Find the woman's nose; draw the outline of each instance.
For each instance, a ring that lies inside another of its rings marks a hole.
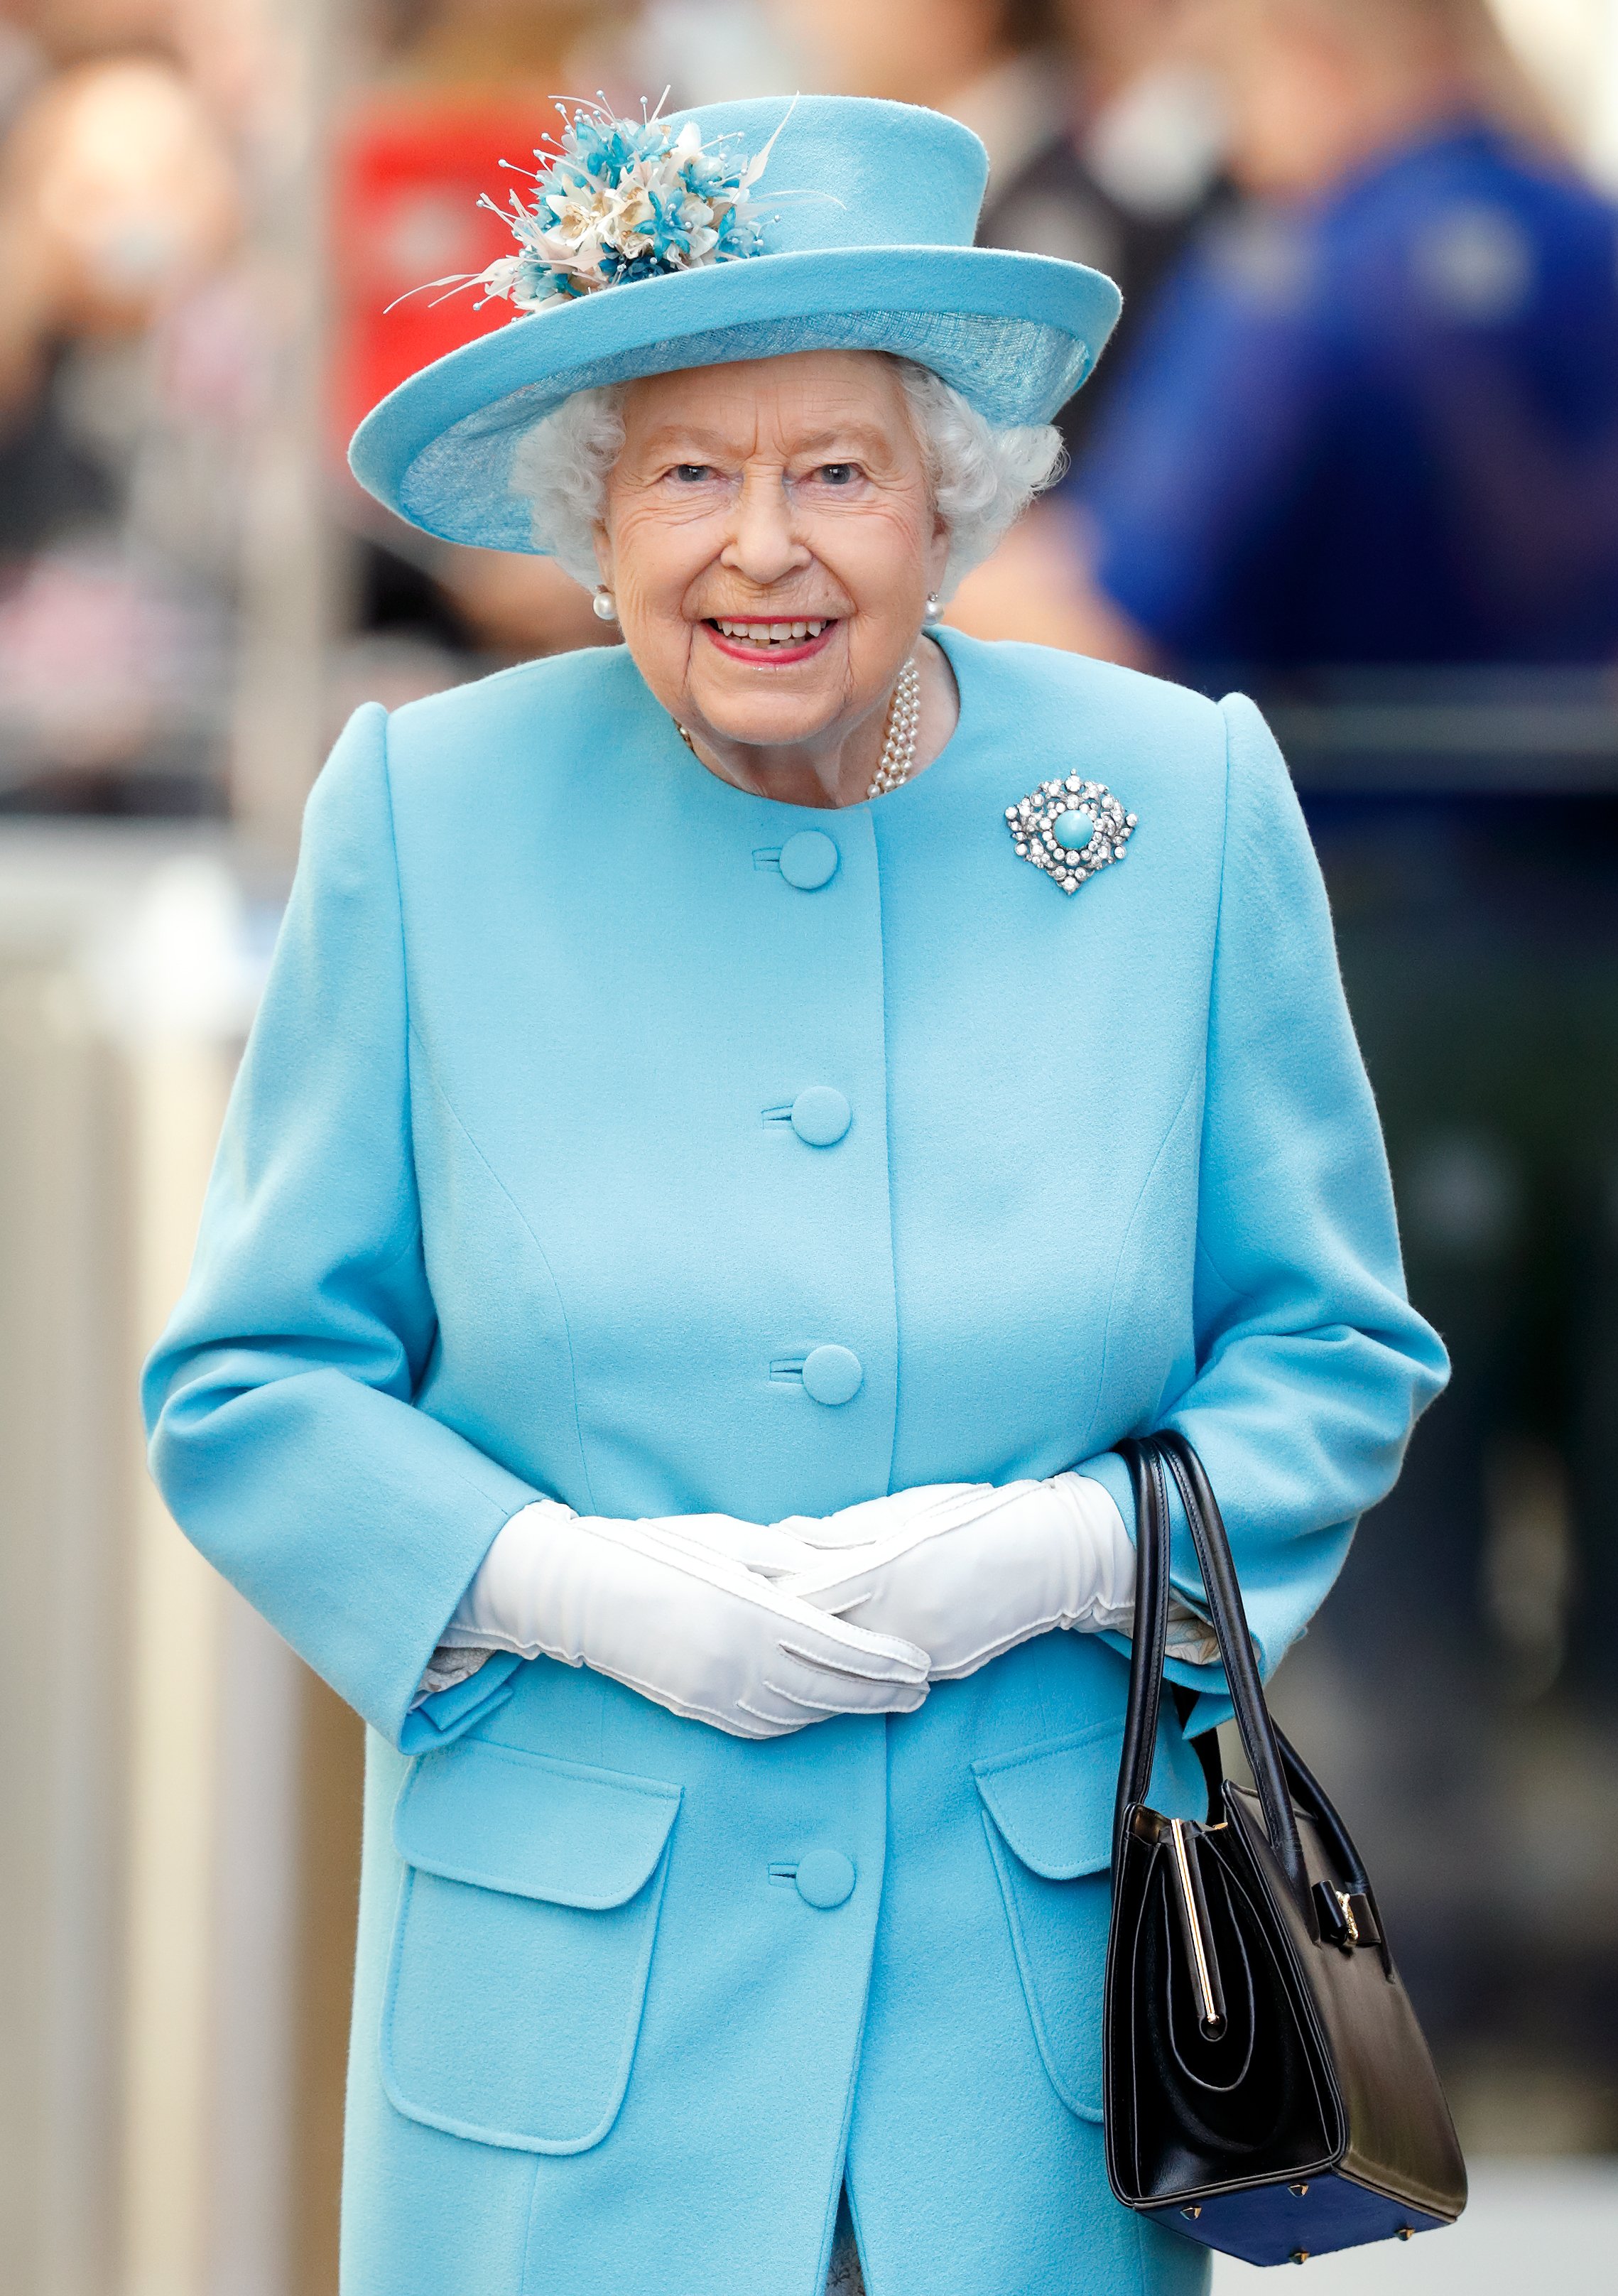
[[[789,572],[808,563],[812,554],[794,535],[789,492],[780,472],[749,469],[745,473],[737,500],[731,533],[721,555],[721,562],[762,587],[775,583]]]

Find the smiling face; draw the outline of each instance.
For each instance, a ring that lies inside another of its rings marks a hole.
[[[660,703],[700,739],[777,750],[839,743],[887,703],[921,627],[927,596],[941,582],[948,552],[897,369],[880,354],[828,350],[676,373],[640,380],[625,394],[624,448],[609,478],[596,551],[632,656]]]

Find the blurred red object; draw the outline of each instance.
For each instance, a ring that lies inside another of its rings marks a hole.
[[[475,274],[516,245],[504,224],[477,203],[485,193],[503,207],[511,190],[526,191],[525,178],[511,168],[534,169],[534,148],[558,125],[552,105],[542,96],[499,102],[402,95],[369,101],[349,123],[339,142],[334,183],[333,250],[335,367],[332,409],[339,454],[358,421],[393,388],[428,362],[512,320],[513,306],[500,299],[483,306],[478,287],[433,287],[429,283],[459,274]]]

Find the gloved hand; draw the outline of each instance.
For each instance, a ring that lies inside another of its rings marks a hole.
[[[1014,1645],[1056,1628],[1130,1632],[1133,1617],[1134,1553],[1117,1508],[1102,1484],[1069,1472],[1043,1481],[925,1487],[863,1504],[821,1521],[792,1517],[771,1528],[822,1550],[818,1561],[780,1582],[784,1589],[872,1631],[920,1644],[929,1654],[930,1680],[960,1679]]]
[[[608,1675],[674,1712],[744,1738],[776,1737],[834,1715],[914,1711],[927,1693],[927,1653],[904,1639],[867,1630],[805,1601],[763,1570],[797,1558],[797,1544],[770,1543],[764,1528],[710,1516],[637,1521],[579,1516],[558,1501],[542,1500],[520,1511],[500,1531],[442,1639],[440,1648],[506,1649],[529,1659],[542,1654]],[[751,1569],[736,1553],[752,1555],[764,1569]]]
[[[986,1482],[953,1482],[918,1486],[854,1504],[823,1517],[791,1515],[764,1528],[764,1535],[784,1559],[795,1551],[800,1558],[795,1567],[801,1570],[817,1563],[826,1551],[871,1547],[902,1532],[906,1527],[925,1518],[931,1526],[941,1511],[953,1520],[966,1521],[998,1505],[1002,1489],[1021,1488],[1022,1485],[998,1487]],[[700,1525],[707,1518],[686,1518],[682,1521]]]
[[[989,1484],[951,1483],[924,1486],[860,1502],[824,1517],[793,1515],[769,1524],[756,1524],[723,1514],[697,1514],[658,1519],[658,1533],[672,1542],[733,1561],[767,1578],[778,1581],[819,1567],[827,1550],[865,1549],[886,1538],[918,1515],[955,1500],[966,1501],[968,1514],[996,1499],[995,1487]]]

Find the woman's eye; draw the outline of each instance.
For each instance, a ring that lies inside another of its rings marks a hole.
[[[845,487],[854,483],[858,475],[858,467],[851,463],[834,463],[821,466],[818,474],[823,481],[833,487]]]
[[[685,463],[675,466],[673,475],[681,484],[699,484],[713,475],[710,466],[693,463]]]

